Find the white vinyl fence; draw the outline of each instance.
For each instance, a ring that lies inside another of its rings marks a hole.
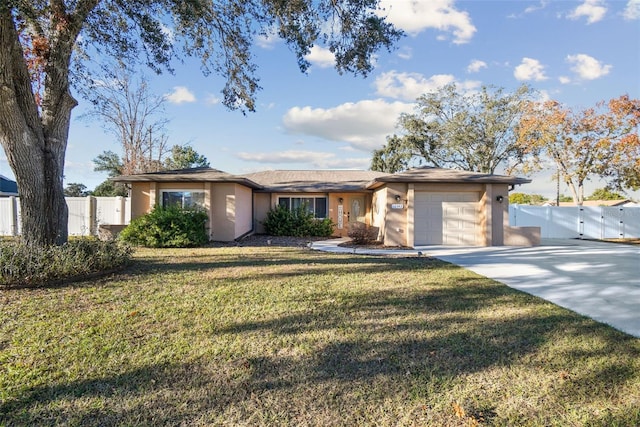
[[[537,226],[541,228],[541,238],[578,238],[593,239],[616,238],[640,238],[640,207],[583,207],[579,206],[565,207],[546,207],[523,205],[509,205],[509,222],[511,226]]]
[[[90,197],[67,197],[66,200],[69,211],[68,220],[68,229],[69,235],[83,236],[92,235],[97,235],[99,224],[124,225],[130,223],[131,211],[130,198],[122,197]],[[15,197],[0,198],[0,236],[14,236],[20,234],[20,211],[19,198]]]

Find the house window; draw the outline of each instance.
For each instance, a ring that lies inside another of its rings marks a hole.
[[[278,197],[278,204],[281,206],[291,210],[299,208],[303,206],[307,209],[307,211],[313,214],[315,218],[326,218],[327,214],[327,197]]]
[[[182,208],[186,208],[199,207],[204,208],[204,191],[182,190],[172,190],[168,191],[162,191],[162,207],[174,206],[178,206]]]

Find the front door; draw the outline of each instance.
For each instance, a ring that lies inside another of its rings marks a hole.
[[[346,208],[347,212],[348,221],[350,224],[358,222],[363,223],[365,222],[365,218],[366,212],[365,206],[364,197],[360,196],[349,197],[349,203]]]

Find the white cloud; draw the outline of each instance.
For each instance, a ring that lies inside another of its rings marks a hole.
[[[546,80],[547,78],[544,73],[544,67],[538,60],[530,58],[524,57],[520,65],[516,66],[514,71],[514,75],[517,80],[524,81],[539,81]]]
[[[624,20],[635,20],[640,19],[640,0],[629,0],[623,13]]]
[[[327,68],[335,66],[335,56],[329,49],[321,47],[316,45],[311,48],[309,54],[304,57],[313,64],[321,68]]]
[[[311,158],[318,160],[329,159],[327,158],[335,157],[335,153],[323,152],[316,152],[300,150],[288,150],[290,151],[276,152],[268,152],[258,153],[240,152],[236,153],[237,157],[243,160],[264,163],[302,163],[306,162]]]
[[[398,102],[390,103],[380,99],[360,101],[356,103],[346,103],[330,109],[306,107],[296,107],[289,109],[283,118],[283,125],[288,132],[313,136],[328,140],[349,143],[353,148],[368,152],[381,147],[386,142],[386,136],[394,132],[397,121],[401,113],[407,113],[413,110],[413,104]]]
[[[421,74],[417,73],[408,73],[393,71],[389,71],[378,76],[375,81],[376,93],[379,95],[392,98],[413,101],[421,95],[425,93],[435,92],[440,88],[455,81],[454,75],[436,75],[426,78]]]
[[[271,27],[264,34],[260,34],[256,36],[255,40],[256,44],[260,47],[268,50],[273,49],[280,40],[279,36],[278,36],[276,27]]]
[[[412,48],[407,46],[403,46],[403,47],[399,49],[397,56],[402,59],[407,60],[411,59],[413,56],[413,52]]]
[[[205,100],[206,105],[212,106],[215,105],[220,104],[221,100],[222,99],[217,96],[212,94],[208,94]]]
[[[169,27],[162,23],[161,22],[160,27],[161,31],[165,36],[170,43],[174,43],[175,39],[175,32],[173,28]]]
[[[562,84],[567,84],[571,83],[571,78],[567,76],[560,76],[559,78],[559,82]]]
[[[536,12],[536,11],[544,9],[549,4],[548,0],[541,0],[538,5],[529,6],[525,8],[525,10],[521,13],[517,14],[513,14],[506,16],[509,18],[521,18],[528,14]]]
[[[612,67],[611,65],[606,65],[594,58],[585,54],[578,54],[574,55],[568,55],[566,60],[569,63],[574,65],[570,68],[582,79],[587,80],[593,80],[604,76],[609,73]]]
[[[590,24],[595,23],[603,19],[607,11],[602,0],[585,0],[582,4],[575,8],[568,16],[568,18],[576,20],[582,17],[587,17],[587,23]]]
[[[535,12],[535,11],[544,9],[548,5],[548,1],[546,0],[541,0],[538,5],[534,6],[530,6],[525,9],[524,12],[526,14]]]
[[[382,0],[379,5],[384,9],[388,21],[409,34],[414,36],[427,29],[433,28],[443,32],[453,34],[453,42],[457,44],[469,43],[477,29],[472,23],[470,16],[467,12],[458,10],[454,7],[455,0],[408,0],[404,1]],[[438,39],[447,39],[442,34]]]
[[[469,73],[474,73],[479,72],[481,69],[489,67],[488,66],[486,62],[480,60],[474,59],[474,61],[473,59],[469,65],[468,64],[467,71]]]
[[[196,97],[187,87],[183,86],[176,86],[171,93],[165,95],[167,100],[171,103],[178,104],[187,103],[191,103],[196,101]]]
[[[544,102],[549,101],[553,98],[547,90],[541,90],[539,92],[538,90],[537,100],[540,102]]]
[[[321,169],[346,168],[357,169],[366,169],[370,166],[371,157],[351,158],[340,158],[334,153],[327,152],[305,151],[290,150],[281,152],[268,152],[256,153],[242,152],[236,153],[236,156],[242,160],[268,164],[288,164],[286,163],[308,164],[314,168]]]

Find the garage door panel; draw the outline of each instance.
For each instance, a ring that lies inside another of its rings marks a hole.
[[[415,200],[414,225],[414,241],[416,245],[431,244],[458,245],[475,245],[478,224],[478,202],[480,198],[480,193],[438,193],[416,192]]]

